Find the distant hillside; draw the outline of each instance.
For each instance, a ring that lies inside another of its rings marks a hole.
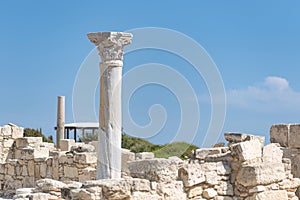
[[[163,158],[167,158],[172,156],[176,156],[181,158],[184,159],[189,155],[192,150],[200,148],[196,146],[189,144],[185,142],[176,142],[168,144],[162,145],[157,145],[150,142],[146,140],[139,138],[132,137],[125,134],[122,134],[122,148],[130,149],[131,151],[136,153],[139,152],[153,152],[155,155],[155,157]]]
[[[176,156],[181,158],[184,159],[189,155],[192,150],[200,148],[198,147],[185,142],[176,142],[168,144],[160,145],[154,144],[146,140],[139,138],[129,136],[123,132],[122,137],[122,148],[128,149],[135,153],[142,152],[152,152],[154,153],[156,157],[163,158],[167,158],[172,156]],[[97,135],[87,135],[83,138],[80,138],[80,141],[87,142],[94,141],[92,140],[97,140]]]

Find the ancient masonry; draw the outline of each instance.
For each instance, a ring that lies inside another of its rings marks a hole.
[[[94,200],[107,199],[132,199],[141,200],[165,199],[176,200],[188,199],[241,200],[297,200],[300,194],[300,124],[290,124],[272,125],[270,133],[272,142],[264,147],[264,137],[245,134],[239,134],[229,133],[225,134],[225,138],[228,142],[228,146],[218,144],[211,148],[199,149],[191,153],[191,157],[185,161],[173,156],[168,159],[154,158],[153,153],[139,153],[135,154],[127,150],[122,149],[122,179],[110,179],[96,180],[96,171],[97,157],[95,149],[97,142],[93,142],[89,144],[77,143],[72,140],[61,140],[61,149],[56,149],[51,143],[44,143],[40,137],[23,137],[23,129],[13,124],[8,124],[0,128],[1,138],[0,148],[1,152],[0,177],[1,189],[1,196],[18,200],[71,199]]]

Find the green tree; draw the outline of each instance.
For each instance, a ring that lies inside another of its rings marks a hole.
[[[46,142],[53,143],[53,139],[52,135],[51,135],[47,137],[42,133],[42,129],[41,128],[39,129],[25,128],[24,131],[24,137],[42,137],[43,142]]]

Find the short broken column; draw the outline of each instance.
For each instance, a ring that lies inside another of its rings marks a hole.
[[[63,96],[58,96],[57,114],[57,119],[56,140],[56,144],[59,149],[60,147],[60,140],[64,139],[64,133],[65,115],[65,97]]]
[[[89,40],[97,46],[101,58],[100,69],[100,120],[98,142],[97,179],[114,179],[121,178],[121,134],[122,124],[121,101],[122,74],[124,46],[130,44],[132,36],[130,33],[114,32],[98,32],[96,33],[89,33],[88,36]]]

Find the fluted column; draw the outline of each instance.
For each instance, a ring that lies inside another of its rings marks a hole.
[[[112,179],[121,178],[121,136],[122,123],[121,100],[122,77],[123,57],[123,50],[124,46],[130,44],[132,36],[130,33],[116,32],[98,32],[96,33],[89,33],[88,36],[89,40],[97,46],[101,58],[100,69],[100,102],[99,123],[100,129],[98,139],[98,151],[97,174],[97,179]]]

